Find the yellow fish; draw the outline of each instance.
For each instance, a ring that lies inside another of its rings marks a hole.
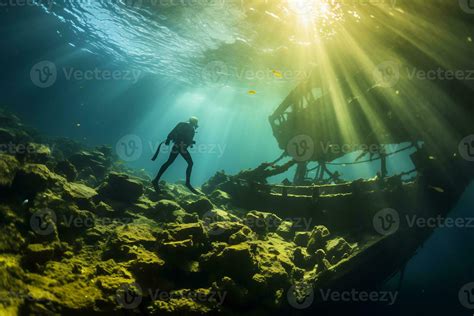
[[[283,76],[281,72],[276,70],[273,70],[272,72],[275,77],[279,78],[283,78]]]
[[[250,95],[254,95],[258,93],[254,90],[249,90],[248,93]]]

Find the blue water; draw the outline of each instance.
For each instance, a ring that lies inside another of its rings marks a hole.
[[[201,10],[170,8],[154,14],[140,9],[128,10],[114,6],[116,1],[65,1],[50,8],[45,0],[42,6],[1,6],[1,86],[0,105],[12,110],[27,123],[47,135],[73,138],[91,146],[107,144],[115,148],[123,137],[136,136],[142,142],[141,155],[126,165],[145,170],[152,177],[166,157],[161,155],[157,164],[150,161],[156,147],[176,124],[193,116],[200,117],[200,126],[196,139],[203,147],[193,154],[195,165],[192,182],[199,186],[220,169],[233,174],[243,169],[252,168],[265,161],[272,161],[282,154],[268,124],[268,117],[298,81],[296,77],[282,82],[266,77],[272,66],[265,64],[259,68],[264,75],[264,79],[255,78],[253,73],[245,75],[246,66],[236,65],[234,79],[228,82],[203,82],[202,67],[213,60],[224,60],[231,65],[234,57],[242,61],[249,43],[239,32],[239,12],[237,7],[222,11],[219,7]],[[459,304],[458,291],[463,285],[474,280],[474,228],[437,230],[415,257],[408,263],[397,313],[408,315],[473,314]],[[67,79],[67,72],[72,69],[97,69],[140,75],[137,80],[95,80]],[[30,70],[37,63],[44,60],[53,61],[58,69],[58,78],[51,89],[38,88],[30,78]],[[470,186],[451,214],[452,217],[473,217],[474,199],[474,186]],[[375,175],[376,165],[368,165],[361,169],[346,168],[340,169],[345,178],[350,180]],[[389,160],[389,171],[393,173],[412,169],[407,157],[402,155]],[[180,159],[165,175],[164,180],[175,181],[184,179],[185,161]],[[218,49],[222,43],[230,44],[234,55]],[[291,175],[287,174],[271,180],[277,182]],[[293,67],[293,71],[304,71],[304,68]],[[395,277],[387,286],[395,286]],[[248,90],[255,90],[257,94],[249,94]],[[262,52],[263,47],[251,48]]]

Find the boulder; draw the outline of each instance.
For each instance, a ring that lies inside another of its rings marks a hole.
[[[251,229],[246,226],[245,226],[240,229],[240,230],[233,234],[229,237],[228,242],[229,244],[234,245],[245,242],[254,240],[256,239],[256,235],[255,234]]]
[[[232,197],[226,192],[220,190],[216,190],[211,193],[210,198],[210,199],[213,203],[219,207],[228,209],[227,208],[231,206],[232,201]]]
[[[185,211],[179,204],[173,201],[169,200],[161,200],[157,203],[142,213],[147,217],[161,223],[195,223],[199,221],[199,218],[197,214],[190,214]]]
[[[208,224],[216,222],[238,222],[242,221],[236,216],[226,211],[218,209],[213,209],[203,214],[202,219],[204,222]]]
[[[71,201],[75,203],[80,207],[87,209],[92,209],[94,206],[93,200],[98,194],[95,190],[89,187],[82,184],[76,183],[66,183],[64,186],[63,199]]]
[[[293,227],[293,223],[289,221],[283,221],[278,227],[276,231],[276,233],[282,237],[286,240],[292,240],[293,238],[294,232]]]
[[[269,232],[275,232],[281,224],[282,220],[276,215],[272,213],[261,212],[257,211],[252,211],[247,213],[244,219],[244,223],[248,226],[258,234],[260,235],[264,235]]]
[[[115,230],[115,238],[112,242],[120,245],[152,245],[156,242],[156,238],[148,225],[138,224],[127,224],[129,225],[118,226]]]
[[[70,156],[68,159],[76,168],[79,172],[89,167],[95,175],[101,178],[105,175],[108,168],[108,163],[107,158],[102,151],[94,150],[96,151],[80,151]]]
[[[133,203],[137,201],[142,195],[144,191],[143,185],[138,181],[130,178],[128,175],[113,172],[109,174],[106,184],[99,188],[99,193],[104,196],[111,199],[127,203]]]
[[[310,254],[315,252],[319,249],[325,248],[324,247],[329,237],[330,233],[328,229],[324,226],[315,226],[312,231],[307,245],[307,249]]]
[[[354,249],[347,241],[342,238],[338,237],[340,238],[333,239],[327,242],[325,248],[327,256],[326,256],[330,263],[335,264],[336,264],[343,259],[349,257],[352,253]]]
[[[214,250],[207,254],[201,256],[201,265],[205,271],[212,275],[215,275],[221,277],[228,276],[237,281],[243,282],[247,282],[257,270],[256,262],[251,250],[251,245],[247,243],[240,243],[242,244],[233,245],[226,247],[219,251],[219,248]],[[234,269],[229,269],[229,267],[237,267]]]
[[[190,223],[188,224],[179,224],[170,226],[167,232],[173,241],[180,241],[190,239],[196,244],[202,243],[208,240],[208,238],[203,226],[201,223]]]
[[[196,213],[200,215],[201,215],[215,208],[215,207],[212,202],[208,199],[204,197],[202,197],[197,200],[183,204],[183,207],[187,212],[192,213]]]
[[[296,245],[300,247],[306,247],[308,244],[311,234],[311,232],[296,232],[293,240]]]
[[[1,154],[0,155],[0,188],[3,187],[10,187],[15,177],[15,175],[20,166],[19,167],[19,163],[15,157],[9,155]]]
[[[65,179],[53,173],[49,170],[47,166],[40,164],[26,164],[17,171],[12,185],[15,191],[24,195],[32,195],[45,190],[53,187],[64,183]]]
[[[54,172],[64,177],[70,182],[71,182],[75,181],[78,175],[77,168],[76,170],[75,166],[68,161],[64,160],[62,161],[57,162],[54,168]]]
[[[29,244],[25,251],[25,255],[23,258],[23,263],[26,267],[30,267],[36,264],[43,264],[50,260],[52,260],[54,256],[54,248],[52,245],[38,244]]]
[[[17,145],[16,156],[19,161],[40,164],[45,164],[52,159],[52,153],[50,147],[42,144],[32,143],[28,143],[24,145],[22,144]]]
[[[237,222],[229,222],[224,221],[220,222],[215,222],[209,224],[205,222],[205,227],[211,241],[221,241],[228,242],[230,236],[236,233],[246,226],[242,224]]]

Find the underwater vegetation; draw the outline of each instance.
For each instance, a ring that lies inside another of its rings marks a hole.
[[[212,189],[208,198],[191,194],[183,185],[163,183],[163,196],[158,198],[151,185],[149,178],[125,169],[106,147],[89,149],[71,141],[49,139],[48,142],[24,128],[19,119],[5,112],[1,112],[1,139],[26,146],[0,155],[1,222],[0,259],[1,283],[0,290],[2,315],[28,314],[33,315],[86,314],[130,310],[152,315],[165,314],[202,314],[214,312],[267,312],[288,305],[287,293],[294,282],[311,279],[351,257],[358,246],[330,232],[326,227],[307,223],[298,227],[272,213],[257,211],[246,211],[234,206],[232,197],[223,190]]]
[[[353,1],[314,0],[130,1],[39,1],[27,6],[63,25],[53,33],[59,44],[45,54],[6,53],[13,65],[17,56],[32,59],[6,76],[24,81],[7,80],[4,93],[27,115],[21,118],[0,108],[0,315],[257,315],[396,314],[406,266],[438,228],[444,225],[467,226],[464,218],[448,218],[474,178],[474,84],[471,0],[461,0],[454,5],[443,0]],[[186,181],[163,181],[163,175],[179,155],[187,162]],[[150,177],[152,153],[173,142],[173,151],[154,179]],[[474,309],[474,283],[467,283],[458,293],[459,308]],[[179,124],[159,146],[145,138],[160,137],[183,116],[192,118]],[[209,149],[205,160],[187,150],[195,145]],[[8,28],[18,47],[25,41],[12,23]],[[28,126],[37,116],[48,128],[39,132]],[[15,11],[13,0],[0,9],[1,13]],[[392,281],[399,275],[399,283],[386,292],[387,279]],[[217,159],[208,152],[224,142]],[[348,166],[369,176],[347,175]],[[85,143],[70,138],[47,136],[60,134],[75,135]],[[402,151],[407,161],[397,160]]]

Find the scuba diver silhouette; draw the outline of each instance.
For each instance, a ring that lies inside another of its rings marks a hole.
[[[198,119],[195,117],[191,117],[188,122],[181,122],[171,131],[164,143],[168,145],[173,141],[173,146],[168,159],[161,167],[157,175],[152,183],[157,193],[160,193],[159,182],[162,176],[180,154],[186,161],[188,165],[186,171],[186,186],[193,194],[199,194],[199,192],[192,187],[190,181],[193,165],[193,160],[187,148],[191,147],[191,149],[196,142],[193,140],[198,126]],[[151,160],[155,161],[163,143],[161,143],[155,155]]]

